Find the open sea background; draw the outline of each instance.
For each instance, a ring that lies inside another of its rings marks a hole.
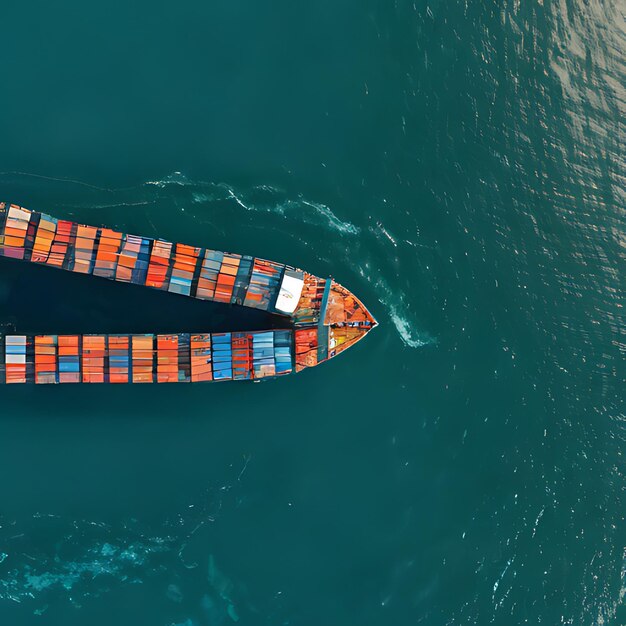
[[[287,262],[324,276],[332,275],[362,298],[382,324],[362,343],[327,364],[287,379],[255,385],[3,388],[0,402],[0,624],[10,626],[199,626],[220,625],[361,626],[525,624],[626,625],[624,280],[626,237],[626,51],[625,4],[619,0],[392,1],[214,1],[13,3],[3,6],[0,63],[0,197],[23,206],[86,223]],[[4,261],[0,270],[0,321],[21,332],[100,331],[209,330],[228,321],[228,310],[177,314],[167,293],[160,300],[126,291],[44,270],[37,273]]]

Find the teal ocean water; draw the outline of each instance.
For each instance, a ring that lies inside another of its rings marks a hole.
[[[29,208],[88,223],[291,263],[346,285],[369,306],[381,325],[361,343],[327,364],[279,381],[250,385],[4,388],[0,397],[0,624],[11,626],[410,625],[626,625],[624,334],[626,39],[623,4],[616,0],[326,2],[201,2],[16,3],[3,9],[0,123],[0,197]],[[0,269],[0,322],[23,333],[87,327],[96,331],[210,330],[228,322],[228,311],[177,311],[170,303],[101,286],[96,280],[70,282],[58,272],[33,273],[4,263]]]

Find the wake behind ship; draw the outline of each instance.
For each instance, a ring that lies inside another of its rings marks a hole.
[[[87,226],[25,209],[14,204],[0,203],[0,256],[164,291],[181,296],[252,308],[283,317],[291,328],[277,330],[210,333],[143,334],[0,335],[0,383],[174,383],[234,380],[255,380],[281,376],[315,366],[341,353],[364,337],[378,323],[358,298],[331,278],[321,278],[296,268],[258,258],[126,234],[102,227]]]

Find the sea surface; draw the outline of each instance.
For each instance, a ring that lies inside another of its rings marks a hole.
[[[624,293],[626,260],[626,9],[621,0],[447,0],[277,0],[267,3],[244,0],[96,2],[4,3],[0,60],[0,199],[90,224],[286,262],[338,280],[360,297],[381,323],[365,340],[335,360],[293,377],[259,384],[6,388],[0,390],[0,622],[4,626],[288,626],[626,625],[626,460]],[[5,329],[23,332],[212,330],[236,321],[228,308],[184,311],[166,294],[154,297],[50,271],[33,272],[5,261],[0,266],[0,321]]]

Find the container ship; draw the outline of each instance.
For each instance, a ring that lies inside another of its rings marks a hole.
[[[287,328],[276,330],[162,334],[97,334],[41,335],[0,334],[0,383],[12,384],[101,383],[180,383],[237,380],[255,381],[287,375],[319,364],[339,354],[362,339],[378,323],[358,298],[331,278],[321,278],[294,267],[258,258],[127,234],[103,227],[88,226],[59,219],[9,203],[0,203],[0,256],[109,280],[143,286],[181,296],[256,309],[282,318]]]

